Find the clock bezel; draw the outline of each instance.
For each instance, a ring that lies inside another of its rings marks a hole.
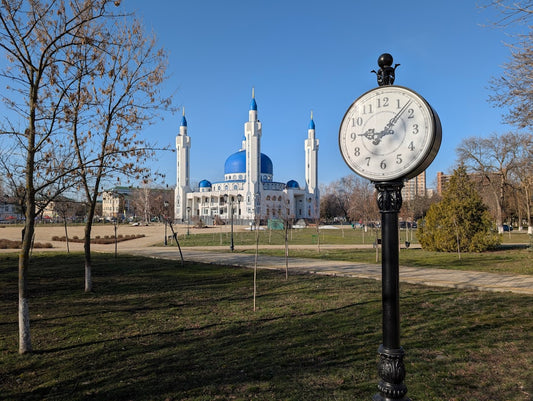
[[[439,116],[425,98],[415,91],[409,88],[398,85],[391,85],[386,87],[382,86],[371,89],[359,96],[348,108],[344,115],[339,128],[339,149],[344,160],[350,169],[360,176],[374,182],[384,182],[406,180],[414,177],[420,174],[430,165],[437,155],[442,139],[442,129]],[[401,172],[390,172],[387,176],[378,178],[373,175],[366,174],[365,171],[360,171],[357,165],[352,164],[350,158],[346,156],[343,151],[346,147],[342,145],[342,129],[345,120],[355,106],[359,101],[370,93],[376,91],[385,91],[390,88],[409,92],[416,98],[420,99],[422,103],[426,108],[430,118],[428,135],[430,136],[425,152],[421,152],[419,160],[408,169]]]

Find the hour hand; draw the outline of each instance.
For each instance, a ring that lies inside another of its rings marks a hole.
[[[371,128],[372,129],[368,129],[365,133],[359,134],[359,136],[363,136],[370,140],[371,140],[374,145],[378,145],[381,141],[381,138],[386,135],[391,134],[394,132],[392,130],[389,132],[384,131],[376,132],[375,129]]]
[[[375,130],[376,129],[370,128],[372,129],[368,129],[365,133],[359,134],[357,135],[366,137],[366,138],[371,140],[375,139],[375,136],[380,134],[378,132],[376,135]]]

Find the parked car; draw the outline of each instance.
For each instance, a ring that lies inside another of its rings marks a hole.
[[[513,231],[513,227],[508,225],[503,225],[503,230],[504,232],[508,232]]]

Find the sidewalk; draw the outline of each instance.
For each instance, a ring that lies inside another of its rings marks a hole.
[[[431,286],[469,289],[474,289],[482,291],[510,292],[533,295],[533,276],[527,275],[500,274],[479,272],[424,268],[417,268],[400,266],[400,282]],[[289,258],[288,266],[290,272],[319,274],[335,276],[357,277],[381,280],[381,265],[377,265],[339,261],[327,261],[315,259],[299,258]],[[183,256],[186,261],[234,266],[253,268],[255,261],[255,255],[249,254],[209,251],[187,248],[182,249]],[[124,253],[139,255],[163,259],[180,260],[178,249],[174,247],[148,247],[150,248],[131,249]],[[285,257],[258,255],[257,267],[263,269],[285,269]]]

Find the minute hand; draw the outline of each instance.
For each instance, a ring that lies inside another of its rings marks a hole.
[[[405,112],[412,102],[412,100],[409,100],[402,108],[389,122],[381,132],[381,137],[395,133],[393,132],[395,131],[391,129],[398,121],[403,113]]]

